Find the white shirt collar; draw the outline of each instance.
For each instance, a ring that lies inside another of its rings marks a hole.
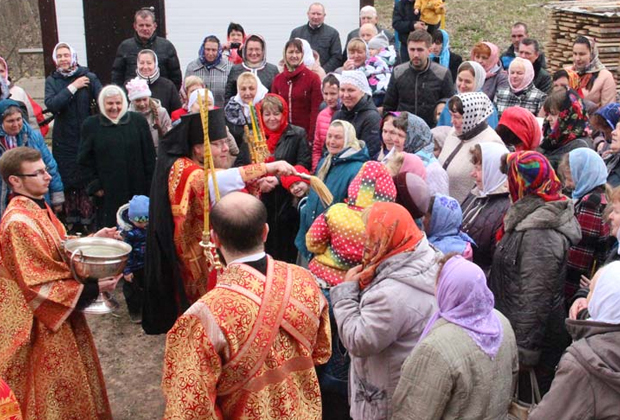
[[[229,264],[238,263],[244,263],[257,261],[265,257],[267,255],[266,254],[265,251],[253,254],[236,259],[229,263]]]

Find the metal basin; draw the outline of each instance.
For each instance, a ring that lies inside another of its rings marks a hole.
[[[90,237],[67,240],[64,244],[65,257],[70,265],[74,278],[79,281],[83,281],[90,277],[99,279],[114,276],[121,274],[127,263],[129,253],[132,251],[131,246],[119,240],[107,238]]]

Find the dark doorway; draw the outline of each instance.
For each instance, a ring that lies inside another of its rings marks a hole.
[[[157,35],[165,37],[166,32],[165,23],[165,0],[127,0],[117,1],[83,0],[84,12],[86,46],[89,69],[96,74],[104,85],[110,83],[112,66],[117,48],[123,40],[133,36],[133,17],[135,12],[142,7],[154,7],[158,26]]]

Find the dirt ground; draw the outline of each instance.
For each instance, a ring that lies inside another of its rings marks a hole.
[[[122,285],[119,283],[114,295],[121,305],[117,313],[104,315],[86,315],[92,331],[100,359],[114,420],[154,420],[162,418],[164,409],[164,398],[160,388],[165,340],[165,335],[154,336],[146,335],[139,324],[131,324],[122,293]]]

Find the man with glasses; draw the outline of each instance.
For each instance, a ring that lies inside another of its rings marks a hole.
[[[57,419],[107,420],[112,418],[95,346],[84,315],[79,310],[95,299],[100,291],[113,291],[120,277],[100,279],[88,278],[84,284],[74,279],[69,266],[63,257],[62,242],[66,237],[65,229],[44,200],[52,179],[39,151],[28,147],[16,147],[4,153],[0,159],[0,174],[4,182],[12,191],[11,199],[0,223],[0,308],[0,375],[9,385],[17,397],[24,418]],[[114,238],[118,236],[115,228],[99,230],[94,236]]]

